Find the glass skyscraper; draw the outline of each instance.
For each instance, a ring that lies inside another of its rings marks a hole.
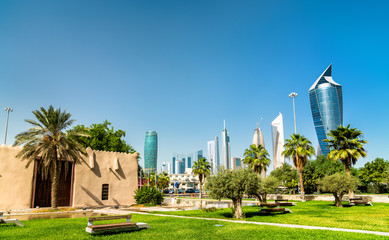
[[[157,133],[154,131],[147,131],[146,133],[144,151],[144,155],[145,169],[143,169],[147,172],[153,171],[155,172],[157,168],[157,148],[158,144],[157,139]]]
[[[343,109],[342,90],[342,86],[334,81],[332,78],[332,63],[320,76],[315,82],[309,90],[309,95],[312,114],[313,119],[315,128],[317,135],[320,148],[322,154],[326,156],[330,151],[327,147],[327,143],[323,141],[326,137],[330,130],[333,130],[343,123]]]

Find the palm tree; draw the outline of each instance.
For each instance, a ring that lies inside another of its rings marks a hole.
[[[158,174],[158,180],[157,180],[159,188],[162,190],[169,186],[170,179],[168,174],[166,172],[162,172],[164,173]]]
[[[33,162],[37,161],[38,170],[46,180],[50,175],[51,185],[51,207],[57,208],[57,195],[59,182],[59,178],[62,168],[67,172],[71,163],[77,164],[81,162],[82,156],[86,156],[86,150],[72,137],[77,136],[85,136],[87,135],[76,130],[69,130],[64,132],[75,120],[70,119],[71,114],[59,109],[55,109],[50,105],[48,109],[41,107],[40,110],[33,110],[36,120],[24,120],[33,126],[30,129],[17,135],[14,145],[23,145],[22,149],[17,155],[17,157],[27,161],[26,168]]]
[[[315,154],[315,150],[314,149],[311,145],[311,143],[308,139],[303,136],[299,134],[292,134],[290,139],[286,139],[286,144],[284,145],[285,149],[282,153],[285,157],[292,157],[294,165],[297,169],[299,173],[299,177],[300,185],[301,196],[303,200],[305,199],[305,195],[303,183],[303,176],[302,174],[309,157]]]
[[[363,146],[368,141],[360,139],[363,135],[361,131],[355,128],[350,128],[349,124],[346,128],[341,125],[336,129],[331,131],[328,135],[329,138],[322,140],[329,143],[328,148],[331,150],[327,156],[328,159],[340,160],[344,164],[346,173],[350,176],[350,169],[352,165],[354,165],[359,158],[368,156]]]
[[[196,175],[198,175],[200,187],[200,209],[202,209],[202,200],[201,202],[202,196],[202,188],[203,180],[205,180],[205,178],[210,172],[211,167],[209,162],[206,161],[206,158],[200,158],[198,161],[193,163],[192,169],[192,173]]]
[[[253,169],[252,170],[258,174],[259,174],[263,171],[262,170],[266,171],[268,166],[270,165],[270,162],[269,155],[266,149],[261,145],[256,146],[255,144],[251,144],[249,149],[246,149],[244,153],[244,157],[243,161],[244,163],[249,165],[249,167]]]

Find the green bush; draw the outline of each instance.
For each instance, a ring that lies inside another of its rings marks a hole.
[[[162,203],[163,199],[163,194],[156,189],[157,188],[146,186],[142,187],[142,188],[135,191],[135,195],[134,197],[138,205],[139,204],[144,204],[159,205]]]

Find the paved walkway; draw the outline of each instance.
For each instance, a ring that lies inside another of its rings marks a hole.
[[[119,210],[113,209],[103,209],[101,210],[97,210],[94,212],[102,212],[112,214],[141,214],[157,216],[166,217],[182,218],[193,219],[206,220],[217,221],[237,223],[247,224],[262,225],[282,227],[293,228],[307,229],[318,230],[327,230],[332,231],[351,232],[356,233],[371,234],[385,236],[389,236],[389,232],[383,232],[371,231],[352,229],[334,228],[330,227],[308,226],[304,225],[286,224],[277,223],[255,222],[251,221],[231,220],[225,219],[207,218],[197,217],[181,216],[173,215],[157,214],[142,212],[138,212],[122,210],[118,209]],[[154,211],[159,211],[158,209],[154,209]]]

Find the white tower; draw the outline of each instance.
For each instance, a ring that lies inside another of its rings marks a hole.
[[[220,164],[219,153],[218,141],[218,137],[216,135],[215,139],[207,142],[207,159],[211,166],[211,172],[215,174],[217,170],[217,168]]]
[[[273,153],[273,158],[274,170],[279,167],[284,163],[284,156],[280,154],[283,152],[284,148],[284,139],[283,124],[283,120],[282,115],[280,112],[279,115],[276,119],[273,120],[271,124],[272,132]]]
[[[252,144],[257,145],[255,146],[261,145],[264,149],[265,147],[265,145],[263,135],[261,129],[259,128],[259,124],[258,122],[257,127],[254,132],[254,135]],[[266,171],[264,170],[262,170],[261,174],[262,178],[265,178],[266,176]]]
[[[224,128],[221,135],[222,147],[222,163],[226,169],[231,169],[231,155],[230,144],[230,140],[227,129],[225,127],[225,120],[224,123]]]

